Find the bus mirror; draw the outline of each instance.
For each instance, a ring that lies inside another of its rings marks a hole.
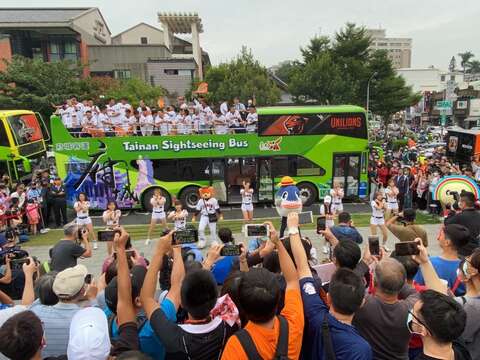
[[[29,159],[25,158],[23,158],[22,161],[23,166],[25,174],[26,173],[30,173],[31,171],[31,165]]]

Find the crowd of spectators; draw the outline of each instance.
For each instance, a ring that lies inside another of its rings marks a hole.
[[[88,230],[80,231],[76,223],[66,224],[64,238],[53,247],[48,269],[31,258],[21,266],[25,280],[20,304],[15,304],[6,293],[0,293],[0,353],[11,359],[189,359],[476,359],[480,356],[480,249],[465,224],[471,210],[465,209],[456,217],[450,217],[441,229],[437,240],[442,252],[439,256],[429,257],[427,249],[429,242],[423,234],[416,236],[408,230],[398,235],[415,241],[419,255],[401,256],[381,250],[379,255],[372,255],[367,243],[361,251],[362,236],[353,226],[349,213],[342,212],[338,224],[320,232],[332,248],[333,274],[326,279],[312,263],[312,241],[300,235],[298,214],[288,214],[286,237],[280,238],[273,224],[267,221],[270,236],[256,247],[236,243],[231,231],[225,227],[217,230],[221,243],[213,243],[205,254],[192,252],[188,247],[172,245],[173,230],[164,232],[148,259],[138,255],[126,230],[117,226],[112,246],[112,253],[108,255],[101,274],[92,275],[79,259],[92,256]],[[240,245],[240,256],[222,256],[222,247]],[[416,225],[410,215],[409,225]],[[476,243],[476,248],[466,246]]]
[[[230,103],[225,101],[217,106],[210,104],[203,98],[195,99],[188,104],[183,96],[177,98],[177,104],[159,108],[149,107],[141,99],[136,109],[123,98],[119,101],[111,98],[108,103],[104,105],[95,104],[93,100],[87,99],[79,102],[75,96],[67,100],[61,105],[55,106],[56,112],[61,118],[64,125],[73,135],[82,137],[121,136],[178,135],[205,134],[252,133],[256,132],[258,118],[255,107],[254,100],[249,100],[247,107],[236,97]]]

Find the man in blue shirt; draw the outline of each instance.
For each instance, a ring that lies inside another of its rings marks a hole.
[[[470,240],[470,231],[465,226],[458,224],[448,224],[440,232],[437,240],[441,249],[441,252],[440,256],[433,256],[429,258],[435,270],[440,278],[447,281],[449,288],[455,290],[455,295],[460,296],[465,293],[465,288],[462,283],[457,289],[453,289],[457,279],[457,270],[460,262],[458,250],[468,244]],[[421,285],[424,285],[424,280],[420,269],[414,279],[414,281]]]
[[[358,230],[354,227],[351,219],[351,215],[347,212],[343,212],[338,215],[338,225],[331,227],[331,231],[334,235],[339,241],[346,240],[351,240],[360,245],[363,241],[362,237]]]
[[[330,311],[315,289],[313,278],[308,263],[306,254],[299,237],[291,239],[291,246],[300,280],[300,285],[303,302],[306,326],[302,354],[303,359],[315,359],[322,360],[331,359],[334,353],[337,360],[372,360],[372,350],[367,341],[361,337],[356,329],[351,325],[354,314],[362,304],[364,296],[365,288],[361,278],[351,270],[343,268],[338,269],[334,274],[330,282],[328,297],[331,302]]]
[[[141,303],[139,298],[141,290],[146,273],[146,269],[141,266],[134,266],[131,270],[131,294],[133,306],[135,307],[138,338],[140,350],[154,359],[161,360],[165,359],[165,350],[163,345],[155,334],[145,314],[142,309]],[[119,327],[117,323],[118,284],[116,276],[108,285],[105,289],[105,299],[107,306],[104,311],[108,319],[109,329],[112,340],[116,340],[119,336]],[[161,302],[160,306],[169,320],[176,321],[176,309],[173,303],[167,298]]]

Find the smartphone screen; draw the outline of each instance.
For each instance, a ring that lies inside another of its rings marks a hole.
[[[114,236],[117,231],[113,230],[99,230],[97,234],[98,241],[103,242],[112,241],[114,240]]]
[[[379,237],[377,236],[375,236],[371,235],[373,236],[368,236],[369,250],[371,254],[376,256],[380,255],[380,248]]]
[[[319,234],[326,229],[326,217],[324,216],[319,216],[317,219],[317,234]]]
[[[172,242],[172,244],[177,245],[185,244],[189,244],[198,242],[198,230],[194,229],[187,229],[185,230],[180,230],[173,233]]]
[[[241,253],[240,245],[225,245],[221,250],[220,256],[239,256]]]
[[[247,224],[246,227],[247,236],[250,237],[262,237],[269,236],[268,226],[267,225],[259,224]]]
[[[410,241],[412,242],[399,242],[395,244],[395,254],[398,256],[402,256],[417,255],[419,254],[418,243],[414,241]]]

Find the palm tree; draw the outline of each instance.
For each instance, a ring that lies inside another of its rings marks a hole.
[[[467,72],[471,74],[475,74],[480,73],[480,61],[478,60],[470,60],[467,65],[468,68]]]
[[[467,66],[470,60],[470,59],[474,57],[474,55],[471,51],[467,51],[463,53],[458,53],[458,55],[461,59],[461,63],[460,64],[463,69],[464,74],[466,71]]]

